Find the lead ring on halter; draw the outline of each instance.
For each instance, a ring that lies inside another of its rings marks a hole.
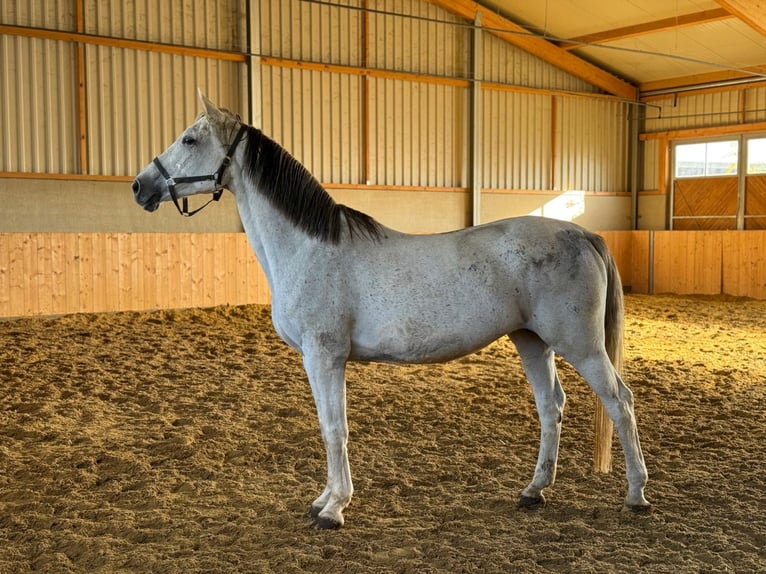
[[[153,163],[156,167],[164,179],[169,191],[172,200],[180,214],[185,217],[191,217],[203,209],[213,201],[218,201],[220,198],[224,189],[221,184],[226,170],[231,163],[232,157],[247,128],[246,124],[240,124],[240,128],[231,143],[227,153],[218,169],[215,173],[206,175],[174,177],[170,176],[158,157],[153,158]],[[188,198],[183,196],[182,200],[183,209],[179,204],[175,188],[176,184],[197,182],[209,180],[215,182],[212,199],[200,207],[190,212],[188,209]]]

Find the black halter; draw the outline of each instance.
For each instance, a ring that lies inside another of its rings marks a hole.
[[[189,217],[197,213],[213,201],[218,201],[220,198],[224,189],[221,184],[223,178],[226,170],[231,163],[232,157],[247,128],[246,124],[241,124],[237,133],[230,145],[227,153],[217,171],[213,174],[196,176],[171,177],[160,161],[158,157],[153,158],[153,162],[164,179],[167,186],[171,197],[178,211],[182,216]],[[190,212],[188,209],[188,200],[186,196],[182,198],[183,209],[179,204],[177,195],[175,189],[176,184],[200,182],[201,181],[214,181],[215,185],[212,199],[200,207]]]

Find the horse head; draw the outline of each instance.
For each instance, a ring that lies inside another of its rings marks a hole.
[[[172,200],[182,215],[192,215],[202,208],[189,213],[186,201],[187,196],[212,192],[214,201],[218,199],[229,180],[227,169],[245,129],[238,116],[215,106],[199,91],[199,97],[204,109],[203,113],[163,152],[158,156],[137,175],[132,184],[132,189],[136,202],[148,211],[155,211],[163,201]],[[178,202],[179,197],[183,199],[183,210]]]

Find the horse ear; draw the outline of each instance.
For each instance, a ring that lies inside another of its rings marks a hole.
[[[211,119],[218,120],[222,120],[222,114],[220,110],[209,100],[205,97],[200,88],[198,88],[198,95],[201,103],[206,113]]]

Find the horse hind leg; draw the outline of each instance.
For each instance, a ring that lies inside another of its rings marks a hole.
[[[639,439],[633,405],[633,395],[629,388],[625,385],[604,351],[591,353],[582,359],[570,361],[600,399],[614,425],[624,453],[628,486],[628,491],[625,501],[625,506],[635,511],[644,511],[650,509],[650,503],[644,498],[644,491],[648,477],[647,471]]]
[[[509,335],[518,350],[523,366],[534,395],[541,428],[539,453],[533,478],[529,485],[522,491],[519,501],[519,506],[525,508],[533,508],[546,505],[542,490],[555,482],[565,395],[556,371],[553,350],[534,333],[526,330],[519,330]]]

